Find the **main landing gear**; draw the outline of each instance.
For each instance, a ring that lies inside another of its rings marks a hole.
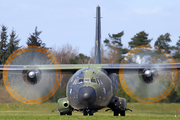
[[[120,112],[114,111],[114,116],[119,116],[119,114],[122,116],[125,116],[125,111],[120,111],[122,112],[118,113]]]
[[[72,110],[71,112],[67,112],[67,113],[60,112],[60,115],[67,115],[65,114],[69,115],[72,115]]]

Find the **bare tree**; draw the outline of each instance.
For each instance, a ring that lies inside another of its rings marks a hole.
[[[95,55],[94,57],[95,51],[95,47],[92,47],[90,53],[90,58],[89,63],[92,64],[94,63]]]
[[[55,56],[59,63],[60,64],[70,64],[69,60],[72,58],[73,58],[78,55],[78,50],[77,46],[76,48],[73,48],[70,44],[66,44],[56,48],[56,46],[52,47],[52,50],[49,51]],[[52,98],[49,99],[54,102],[55,102],[61,97],[65,97],[66,95],[66,87],[67,83],[72,75],[73,74],[65,74],[61,75],[61,82],[59,86],[58,90]]]
[[[61,47],[55,48],[57,47],[52,47],[52,50],[50,51],[53,55],[54,53],[54,55],[60,64],[69,64],[69,59],[74,58],[77,54],[78,56],[78,48],[76,48],[78,47],[74,48],[69,44],[65,44],[67,45],[62,45]]]
[[[114,47],[114,49],[110,47],[109,46],[107,50],[105,50],[103,45],[101,45],[101,49],[102,61],[103,64],[110,63],[118,63],[119,55],[118,49],[117,51]],[[95,51],[94,47],[93,47],[90,52],[90,63],[93,64],[94,62],[94,57]]]

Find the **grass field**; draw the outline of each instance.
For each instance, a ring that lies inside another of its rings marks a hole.
[[[118,116],[120,117],[114,117],[112,111],[105,112],[105,109],[102,110],[94,114],[94,116],[83,116],[82,113],[78,112],[73,112],[73,116],[61,116],[60,117],[59,112],[50,112],[58,107],[56,103],[45,103],[33,105],[29,105],[21,103],[0,103],[0,120],[5,120],[3,119],[10,120],[8,119],[17,120],[22,120],[26,119],[33,120],[56,120],[54,119],[63,120],[78,120],[82,119],[91,120],[113,120],[120,119],[125,120],[123,119],[130,120],[136,120],[147,119],[145,120],[153,119],[157,120],[161,119],[165,120],[174,119],[180,119],[180,104],[170,103],[172,104],[158,103],[153,103],[149,104],[143,103],[129,103],[127,107],[133,109],[133,112],[128,111],[126,112],[126,116],[124,117]],[[175,117],[175,113],[177,109],[177,117]]]

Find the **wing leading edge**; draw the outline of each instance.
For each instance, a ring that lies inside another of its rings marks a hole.
[[[172,68],[176,69],[180,69],[180,63],[175,63],[171,64],[169,63],[167,64],[67,64],[49,65],[8,65],[10,66],[4,65],[0,65],[0,71],[2,72],[4,70],[14,71],[25,70],[36,68],[40,69],[41,70],[46,70],[50,71],[55,70],[60,70],[61,72],[61,74],[74,73],[79,70],[81,69],[92,68],[100,70],[105,70],[108,74],[113,73],[119,74],[119,70],[123,70],[131,73],[136,72],[136,74],[138,70],[148,68],[155,68],[162,69],[164,71],[172,70]]]

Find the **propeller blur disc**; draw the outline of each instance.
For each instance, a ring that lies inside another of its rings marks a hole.
[[[60,83],[61,78],[60,77],[61,73],[60,69],[48,70],[45,69],[41,70],[41,66],[44,65],[54,65],[55,69],[58,64],[58,62],[54,56],[46,49],[40,47],[32,46],[28,46],[30,47],[26,47],[19,49],[12,54],[7,60],[3,71],[3,79],[5,86],[7,90],[10,94],[13,97],[17,100],[24,103],[33,104],[44,102],[54,95],[58,88]],[[14,66],[12,65],[17,65],[22,66],[22,69],[16,70],[8,70],[9,66]]]
[[[143,67],[139,68],[139,71],[131,73],[131,71],[128,71],[123,69],[119,71],[119,79],[122,87],[127,94],[131,97],[138,101],[143,102],[151,103],[152,102],[156,102],[161,100],[171,93],[171,92],[174,87],[176,80],[177,76],[177,72],[173,59],[170,54],[163,50],[159,50],[153,49],[148,45],[144,46],[140,46],[130,51],[124,59],[121,64],[125,69],[128,64],[138,64]],[[171,68],[167,68],[163,67],[163,64],[171,64]]]

